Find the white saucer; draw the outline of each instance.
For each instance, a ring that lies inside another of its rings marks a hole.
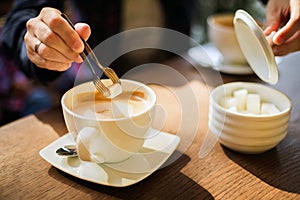
[[[136,183],[144,179],[150,175],[160,167],[172,154],[176,149],[180,141],[178,136],[160,131],[160,132],[153,137],[146,140],[141,151],[127,160],[119,163],[111,164],[99,164],[81,161],[76,157],[68,158],[56,155],[56,150],[64,145],[73,144],[71,136],[66,134],[44,148],[40,152],[40,156],[52,165],[64,172],[84,180],[104,185],[118,187],[125,187]]]
[[[191,48],[188,52],[188,55],[199,64],[202,66],[207,67],[211,67],[214,69],[223,73],[238,75],[245,75],[252,74],[254,73],[250,66],[247,64],[241,65],[243,64],[237,65],[239,64],[230,64],[232,65],[222,63],[223,58],[222,55],[217,48],[212,45],[211,43],[207,43],[207,44],[202,45]]]

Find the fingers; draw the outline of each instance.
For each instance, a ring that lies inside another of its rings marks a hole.
[[[269,20],[269,24],[264,25],[266,26],[266,27],[264,31],[264,33],[266,36],[270,35],[273,31],[277,31],[279,27],[279,23],[275,21],[270,22]]]
[[[266,12],[266,20],[264,32],[265,35],[269,35],[271,32],[276,31],[280,28],[280,21],[279,16],[278,18],[276,14],[272,14],[270,16],[270,12],[273,13],[271,12],[275,13],[273,12],[275,11],[270,11]]]
[[[42,43],[40,43],[39,48],[36,50],[39,52],[35,52],[35,48],[34,50],[35,45],[39,43],[40,41],[35,38],[35,39],[30,37],[33,37],[27,32],[24,37],[25,42],[27,51],[28,58],[37,66],[43,68],[51,70],[60,71],[64,71],[68,69],[71,65],[72,61],[71,61],[62,55],[62,54],[51,48]]]
[[[90,37],[91,31],[90,27],[87,24],[83,23],[78,23],[76,24],[75,25],[75,29],[76,31],[80,36],[82,38],[85,40],[86,40]]]
[[[87,40],[90,35],[90,27],[86,24],[80,24],[76,25],[76,31],[69,25],[67,21],[60,16],[60,11],[52,8],[43,8],[39,15],[35,18],[29,19],[26,25],[27,29],[24,39],[26,46],[29,59],[38,66],[44,68],[61,71],[68,69],[72,62],[82,62],[82,58],[78,54],[83,51],[84,47],[81,37]],[[35,51],[35,47],[40,41],[41,43],[39,46],[38,51]]]
[[[280,45],[282,44],[290,38],[299,30],[300,26],[300,0],[291,0],[290,3],[290,17],[288,21],[275,35],[273,39],[274,44]]]
[[[35,36],[38,40],[42,41],[43,44],[50,48],[59,52],[70,60],[77,60],[78,62],[78,53],[74,52],[64,41],[60,36],[52,31],[46,24],[42,23],[39,19],[35,18],[31,19],[27,22],[27,29],[30,34],[31,34],[33,38]],[[48,52],[51,53],[51,52],[52,51]]]
[[[276,0],[269,0],[267,5],[266,8],[265,14],[266,16],[265,29],[264,31],[265,35],[269,35],[271,32],[276,31],[277,31],[280,26],[280,18],[281,20],[280,11],[281,5],[278,4],[278,0],[276,3]]]
[[[40,20],[46,24],[53,33],[55,33],[61,37],[68,47],[70,47],[74,52],[79,53],[83,51],[84,47],[84,46],[77,32],[70,26],[66,20],[61,17],[61,13],[56,10],[44,8],[39,16]],[[52,35],[50,33],[50,40]]]
[[[282,44],[287,40],[293,36],[299,29],[299,22],[293,19],[291,19],[287,24],[274,35],[273,39],[273,43],[277,45],[281,45]]]
[[[291,0],[287,1],[275,0],[269,0],[266,9],[266,20],[264,33],[267,37],[272,31],[277,31],[277,32],[272,39],[273,46],[272,47],[275,56],[282,56],[292,52],[300,50],[300,37],[299,33],[300,27],[300,0]]]
[[[280,45],[274,45],[272,48],[273,51],[275,56],[283,56],[293,52],[298,51],[300,50],[300,32],[298,31],[290,38],[284,43]]]

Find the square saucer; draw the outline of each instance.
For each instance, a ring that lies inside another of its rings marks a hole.
[[[136,183],[146,178],[158,169],[172,154],[176,149],[180,141],[179,137],[175,135],[153,129],[152,131],[156,131],[158,133],[153,134],[154,136],[146,140],[141,150],[126,160],[118,163],[103,164],[99,164],[81,161],[78,157],[64,157],[56,154],[56,150],[60,147],[74,143],[70,134],[66,134],[53,142],[40,151],[40,156],[53,166],[60,170],[73,176],[84,180],[108,186],[119,187],[125,187]]]

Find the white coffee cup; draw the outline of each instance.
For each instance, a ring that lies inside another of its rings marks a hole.
[[[223,57],[223,59],[222,63],[225,64],[246,64],[247,62],[238,43],[233,23],[234,15],[233,13],[221,13],[219,14],[214,14],[208,17],[207,20],[208,30],[208,34],[209,42],[213,45],[219,50]]]
[[[122,87],[123,91],[121,95],[112,99],[106,99],[96,91],[95,87],[92,82],[89,82],[76,86],[65,93],[61,100],[64,118],[68,131],[74,135],[74,140],[77,146],[78,155],[81,160],[85,161],[101,163],[114,163],[126,160],[141,149],[145,141],[149,136],[153,119],[154,109],[156,102],[156,96],[153,90],[144,84],[131,80],[121,79]],[[110,80],[106,79],[102,82],[106,85],[111,84]]]

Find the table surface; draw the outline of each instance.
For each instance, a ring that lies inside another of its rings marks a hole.
[[[54,108],[48,111],[28,116],[1,127],[0,132],[0,199],[120,199],[300,199],[300,128],[299,124],[300,98],[299,86],[300,78],[299,54],[295,53],[285,57],[279,65],[280,78],[278,84],[269,86],[281,90],[291,98],[293,105],[289,129],[287,136],[281,143],[271,150],[257,155],[249,155],[237,153],[222,146],[208,131],[208,114],[209,94],[212,89],[223,82],[240,81],[247,81],[263,83],[254,75],[241,76],[221,74],[210,68],[195,66],[183,59],[175,59],[163,65],[154,65],[150,68],[134,71],[126,77],[142,81],[151,86],[157,94],[158,100],[157,115],[154,126],[170,133],[178,135],[181,139],[178,148],[171,158],[172,162],[156,171],[145,179],[133,185],[126,187],[111,187],[89,182],[72,176],[57,169],[40,157],[39,151],[60,137],[67,133],[60,107]]]

